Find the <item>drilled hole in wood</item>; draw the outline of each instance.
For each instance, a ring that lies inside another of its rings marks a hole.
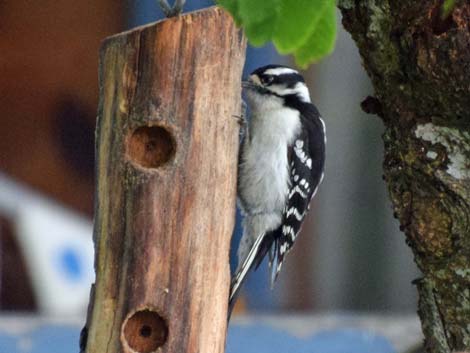
[[[140,335],[147,338],[151,336],[152,332],[152,327],[151,327],[147,325],[143,325],[140,330]]]
[[[146,168],[158,168],[171,160],[175,153],[175,148],[176,144],[174,139],[170,132],[164,128],[159,126],[144,126],[138,128],[132,132],[127,144],[127,153],[129,158],[136,164]]]
[[[167,339],[168,333],[168,328],[165,321],[157,312],[147,309],[133,313],[124,323],[123,337],[128,346],[136,353],[148,353],[155,352],[160,347],[164,345]]]

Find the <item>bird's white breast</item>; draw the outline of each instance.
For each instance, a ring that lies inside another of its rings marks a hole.
[[[300,119],[298,111],[290,108],[284,107],[280,99],[274,98],[250,103],[250,96],[248,102],[252,110],[252,114],[249,127],[248,135],[244,142],[242,158],[239,170],[240,175],[239,194],[243,207],[249,209],[251,213],[282,212],[284,207],[289,186],[288,145],[292,144],[300,129]],[[256,99],[259,97],[251,97]]]

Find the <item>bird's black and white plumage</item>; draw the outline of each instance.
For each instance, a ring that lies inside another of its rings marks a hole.
[[[243,234],[238,251],[238,267],[232,280],[230,296],[230,305],[232,309],[239,290],[250,269],[257,268],[265,256],[269,253],[271,272],[271,286],[276,279],[287,253],[292,247],[299,232],[310,202],[323,178],[326,139],[324,124],[316,108],[311,102],[308,89],[303,78],[296,70],[284,66],[270,65],[256,69],[244,83],[246,101],[252,115],[241,147],[239,165],[238,193],[239,203],[244,216],[243,227]]]

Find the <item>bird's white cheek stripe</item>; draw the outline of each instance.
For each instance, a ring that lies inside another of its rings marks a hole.
[[[264,73],[268,75],[273,75],[278,76],[284,74],[297,73],[299,72],[295,70],[290,68],[284,67],[280,67],[278,68],[272,68],[265,71]]]

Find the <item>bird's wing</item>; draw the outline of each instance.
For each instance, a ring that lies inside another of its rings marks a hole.
[[[290,184],[287,200],[283,215],[283,220],[281,226],[273,232],[272,243],[270,249],[271,287],[275,281],[280,271],[286,254],[292,247],[300,230],[305,216],[308,210],[310,201],[315,194],[322,180],[324,167],[325,155],[325,127],[315,107],[310,104],[306,104],[301,111],[306,112],[301,116],[303,129],[290,148],[289,154]]]

